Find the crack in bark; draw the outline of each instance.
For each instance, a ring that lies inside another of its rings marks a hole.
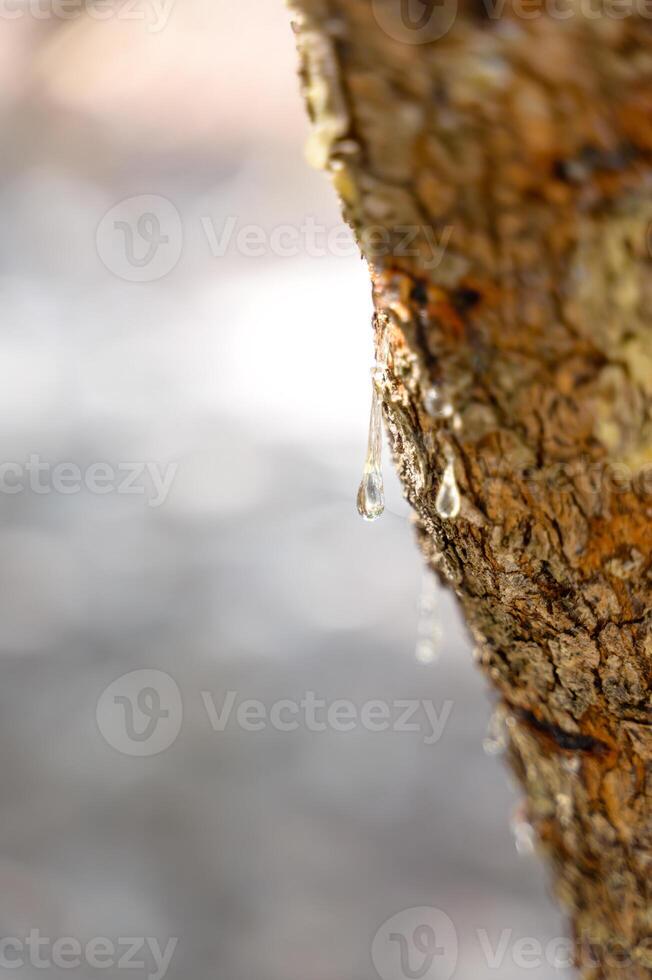
[[[515,712],[519,719],[537,732],[546,736],[560,749],[570,752],[579,752],[591,754],[605,754],[611,751],[605,743],[590,735],[567,732],[558,726],[540,720],[535,713],[518,707]]]

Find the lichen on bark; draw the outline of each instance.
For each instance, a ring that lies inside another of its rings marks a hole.
[[[419,539],[427,561],[455,590],[489,676],[510,719],[510,757],[527,793],[529,817],[552,860],[559,895],[572,916],[580,973],[590,980],[652,978],[652,275],[649,224],[652,219],[652,28],[641,15],[617,19],[607,11],[569,3],[563,18],[532,2],[527,20],[512,2],[499,13],[484,0],[463,2],[448,30],[430,43],[410,44],[385,29],[391,0],[293,0],[291,6],[308,109],[312,119],[311,160],[329,171],[371,270],[375,307],[390,320],[391,360],[383,391],[384,413],[400,478],[416,515]],[[451,446],[463,503],[456,521],[442,521],[435,506],[437,487]],[[442,388],[455,407],[456,423],[427,414],[426,395],[433,384]]]

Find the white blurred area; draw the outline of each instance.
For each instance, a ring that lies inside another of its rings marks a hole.
[[[167,976],[247,980],[372,980],[371,943],[382,922],[404,909],[432,905],[448,912],[461,935],[460,978],[493,976],[474,934],[486,928],[495,947],[504,929],[545,942],[562,930],[537,863],[518,858],[510,837],[509,816],[517,798],[500,763],[482,756],[481,742],[491,708],[454,605],[443,593],[437,602],[444,638],[440,663],[426,667],[414,657],[422,573],[406,506],[388,465],[388,513],[376,526],[363,525],[354,509],[368,426],[371,304],[367,270],[357,258],[212,255],[204,224],[301,225],[307,216],[332,229],[342,220],[327,179],[309,169],[302,155],[307,129],[297,84],[294,42],[282,0],[180,0],[157,8],[159,30],[145,19],[0,19],[0,117],[3,133],[0,252],[0,459],[21,462],[33,453],[54,462],[149,461],[178,467],[171,495],[159,509],[129,495],[0,494],[0,763],[4,789],[0,812],[0,936],[35,927],[52,936],[178,936],[179,945]],[[198,694],[207,688],[219,699],[228,689],[269,704],[313,690],[326,699],[453,699],[452,720],[437,746],[411,734],[210,731]],[[95,706],[104,687],[124,672],[147,667],[171,673],[183,691],[184,723],[176,744],[155,759],[128,759],[103,742],[95,722]],[[183,220],[184,246],[176,268],[155,282],[128,283],[106,268],[96,248],[96,230],[109,208],[134,195],[160,195],[173,202]],[[549,965],[525,970],[507,955],[500,980],[547,980],[560,974]],[[98,973],[83,967],[52,973],[90,978]],[[31,980],[44,972],[25,967],[14,975]]]

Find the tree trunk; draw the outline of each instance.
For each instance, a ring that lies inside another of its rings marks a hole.
[[[652,587],[652,276],[649,223],[652,219],[652,24],[590,0],[508,0],[502,9],[496,0],[445,0],[294,0],[293,12],[313,133],[309,149],[313,162],[329,170],[371,269],[377,320],[389,324],[390,362],[381,379],[384,417],[426,560],[454,588],[478,647],[478,658],[497,690],[507,724],[510,756],[525,789],[530,820],[553,863],[559,896],[571,914],[583,978],[652,978]],[[445,520],[436,499],[450,458],[461,494],[460,516]]]

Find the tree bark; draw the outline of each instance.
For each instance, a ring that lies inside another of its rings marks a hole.
[[[529,818],[553,863],[558,894],[572,916],[580,975],[595,980],[652,978],[652,521],[652,276],[649,223],[652,218],[652,26],[644,16],[613,17],[613,9],[564,0],[553,8],[538,0],[492,8],[489,0],[414,2],[401,22],[399,0],[294,0],[292,7],[307,103],[314,127],[308,151],[314,163],[329,170],[371,270],[375,308],[389,326],[391,359],[382,380],[384,416],[400,476],[413,509],[425,558],[455,591],[507,720],[510,758],[525,788]],[[451,451],[463,503],[458,518],[443,521],[436,507],[437,492]],[[453,409],[438,413],[432,386]]]

